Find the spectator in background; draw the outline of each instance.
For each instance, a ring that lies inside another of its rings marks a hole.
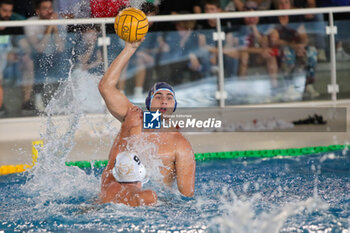
[[[55,0],[53,3],[53,7],[54,9],[61,17],[66,18],[90,18],[91,16],[90,0],[72,0],[68,1],[66,0]]]
[[[337,32],[336,39],[337,37],[336,48],[336,57],[337,61],[350,61],[350,53],[345,50],[344,46],[348,45],[349,48],[350,46],[350,35],[348,27],[350,20],[349,13],[347,12],[343,12],[345,13],[339,13],[333,14],[334,19],[335,23],[335,26],[337,26]],[[350,6],[350,0],[317,0],[317,6],[320,7],[331,7],[346,6]],[[327,19],[328,15],[326,15]]]
[[[198,34],[194,29],[196,22],[191,20],[189,21],[179,21],[175,22],[175,30],[165,32],[164,37],[166,42],[169,46],[170,50],[166,53],[162,53],[161,59],[160,61],[163,66],[161,71],[159,72],[161,76],[165,76],[171,83],[178,84],[182,83],[189,80],[194,80],[203,77],[205,70],[211,65],[205,63],[205,60],[201,60],[197,53],[199,51]],[[185,14],[189,12],[180,12],[180,14]],[[178,79],[182,76],[181,80]]]
[[[0,40],[0,116],[4,115],[5,114],[5,110],[3,104],[3,94],[4,96],[3,89],[3,72],[7,64],[7,55],[11,47],[10,38],[9,34],[11,34],[11,28],[0,27],[0,35],[1,33]],[[13,5],[9,4],[5,4],[7,3],[1,1],[0,4],[0,20],[2,21],[6,20],[10,20],[10,19],[12,15],[12,11]]]
[[[0,0],[0,20],[5,20],[3,21],[12,20],[23,20],[26,18],[21,15],[13,11],[14,7],[14,1],[12,0]],[[5,28],[0,28],[2,34],[23,34],[23,28],[21,27],[9,27]]]
[[[270,77],[271,86],[275,87],[277,82],[277,65],[275,57],[275,51],[267,46],[267,39],[263,33],[266,29],[266,25],[258,25],[261,18],[257,17],[245,17],[238,32],[233,34],[238,38],[239,44],[238,43],[239,53],[236,51],[230,52],[227,48],[225,53],[229,55],[238,56],[239,60],[239,65],[238,76],[242,78],[246,78],[249,63],[252,62],[256,64],[260,64],[262,63],[266,65],[267,71]],[[256,11],[258,8],[258,4],[254,1],[246,1],[244,5],[244,11]]]
[[[201,4],[200,0],[180,0],[176,1],[172,0],[163,0],[160,2],[159,9],[159,14],[162,15],[176,14],[178,12],[201,13],[202,11],[200,5]]]
[[[317,63],[317,51],[315,47],[309,45],[309,39],[303,23],[303,16],[284,16],[276,17],[277,22],[276,27],[269,32],[269,46],[278,50],[278,54],[276,57],[278,65],[284,76],[285,82],[291,82],[293,77],[293,73],[301,69],[305,70],[306,76],[304,98],[315,98],[320,95],[314,88],[313,84],[315,80],[315,71]],[[278,0],[277,5],[278,9],[292,9],[292,5],[290,0]],[[289,84],[290,93],[294,92],[293,85]]]
[[[217,64],[217,43],[213,38],[213,33],[216,32],[217,28],[217,22],[215,18],[214,19],[210,19],[206,20],[198,21],[196,25],[196,29],[199,33],[198,37],[199,41],[200,48],[202,52],[202,56],[206,56],[209,57],[209,63],[212,67],[208,67],[210,71],[214,72],[218,69]],[[219,0],[206,0],[204,3],[204,13],[221,13],[222,11]],[[209,73],[207,70],[207,74]]]
[[[4,98],[4,106],[7,116],[18,116],[21,114],[21,110],[23,102],[23,98],[22,79],[21,65],[19,61],[19,57],[14,49],[11,49],[7,54],[7,63],[3,71],[3,76]]]
[[[220,1],[228,2],[226,6],[223,8],[226,12],[228,7],[230,9],[232,9],[228,11],[245,11],[245,2],[248,2],[245,0],[229,0],[231,1],[226,0],[222,0]],[[270,0],[254,0],[254,1],[257,5],[257,10],[269,10],[271,9],[272,1]]]
[[[200,13],[202,12],[201,7],[201,0],[182,0],[178,1],[170,0],[161,0],[159,5],[158,6],[160,15],[166,15],[177,14],[186,13],[191,14],[196,13]],[[161,30],[166,31],[173,30],[173,24],[169,24],[169,22],[161,22],[160,25]]]
[[[97,43],[98,36],[100,35],[100,25],[80,25],[80,33],[77,33],[76,43],[75,43],[73,56],[74,64],[74,68],[71,74],[71,78],[74,84],[76,93],[75,97],[79,100],[79,106],[82,111],[88,113],[101,113],[105,110],[101,103],[100,95],[97,86],[103,72],[102,50]]]
[[[67,19],[78,18],[90,18],[92,15],[90,5],[90,0],[69,0],[71,1],[63,0],[57,0],[53,1],[53,10],[58,13],[60,17]],[[66,28],[67,34],[65,42],[65,53],[62,57],[66,67],[70,66],[69,60],[70,60],[73,49],[78,42],[77,40],[82,39],[78,33],[81,29],[81,25],[67,25]]]
[[[6,115],[5,114],[5,110],[3,104],[4,95],[3,86],[3,72],[7,64],[7,55],[11,47],[10,41],[10,37],[7,35],[1,35],[0,38],[0,116]]]
[[[30,45],[33,50],[32,56],[34,63],[35,84],[34,88],[35,98],[35,105],[38,111],[43,111],[46,103],[47,104],[58,85],[58,79],[63,78],[61,63],[62,65],[62,56],[64,49],[64,43],[65,29],[59,26],[54,25],[44,26],[29,26],[25,27],[25,33],[28,39]],[[37,16],[33,16],[27,20],[58,19],[58,14],[53,9],[52,0],[38,0],[35,5],[35,11]]]
[[[11,49],[7,53],[3,51],[2,55],[7,58],[8,62],[3,64],[4,73],[0,73],[4,76],[6,88],[5,93],[5,104],[7,113],[11,115],[15,114],[18,115],[22,107],[29,105],[31,95],[33,80],[33,64],[28,51],[28,42],[23,36],[24,31],[22,27],[2,27],[0,30],[0,35],[6,35],[9,39],[9,45],[11,45]],[[22,20],[26,19],[22,16],[13,12],[14,6],[14,0],[0,0],[0,20]]]
[[[77,65],[81,70],[86,71],[91,74],[101,75],[103,71],[102,52],[97,43],[98,36],[99,32],[99,27],[95,25],[84,25],[82,29],[81,37],[78,41],[76,52],[77,58]]]
[[[2,51],[1,55],[3,58],[1,63],[3,68],[6,66],[6,60],[8,49],[12,47],[10,37],[12,35],[19,35],[23,34],[23,28],[21,27],[0,27],[0,35],[5,35],[1,37],[1,45]],[[25,19],[25,18],[13,12],[13,7],[14,5],[12,0],[0,0],[0,20],[2,21],[15,20],[21,20]],[[3,69],[1,70],[1,74],[2,76],[2,71]]]
[[[304,17],[299,20],[303,20],[306,31],[309,35],[309,39],[313,41],[309,44],[314,44],[318,50],[318,61],[325,61],[327,60],[325,51],[327,46],[326,45],[326,34],[325,30],[326,24],[324,20],[323,14],[308,14],[303,16]],[[316,0],[293,0],[292,4],[293,8],[301,9],[300,8],[304,9],[305,8],[316,8]],[[274,4],[277,8],[278,1],[274,0]]]
[[[215,18],[213,19],[203,20],[197,22],[196,28],[199,32],[200,58],[205,61],[205,64],[209,64],[212,66],[204,69],[207,76],[209,73],[216,74],[218,70],[218,60],[217,56],[218,52],[217,43],[213,38],[213,34],[217,29],[217,22]],[[219,0],[205,0],[204,5],[204,13],[218,13],[222,12]],[[224,63],[225,70],[227,75],[236,75],[236,61],[230,57],[224,56]],[[221,20],[221,26],[223,31],[231,30],[232,26],[231,24],[231,20]],[[238,57],[232,56],[237,59]],[[209,60],[207,60],[209,56]]]

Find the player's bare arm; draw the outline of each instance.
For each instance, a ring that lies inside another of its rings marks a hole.
[[[125,47],[122,51],[112,63],[101,80],[99,84],[99,90],[103,98],[110,113],[120,121],[123,122],[129,108],[131,108],[133,105],[127,98],[124,94],[117,89],[116,86],[123,70],[130,59],[137,49],[140,44],[144,39],[137,42],[130,43],[126,42]]]
[[[190,143],[181,135],[177,143],[177,148],[176,153],[175,164],[177,184],[179,190],[181,194],[185,196],[190,197],[194,195],[195,187],[195,168],[196,166],[194,154],[191,147]]]

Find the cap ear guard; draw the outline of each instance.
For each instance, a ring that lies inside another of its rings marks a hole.
[[[150,112],[150,101],[151,103],[150,91],[149,94],[146,98],[145,103],[146,107]]]

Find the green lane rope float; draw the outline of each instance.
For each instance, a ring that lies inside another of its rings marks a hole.
[[[298,156],[314,154],[321,153],[332,152],[346,149],[346,150],[350,149],[350,145],[331,145],[329,146],[306,147],[300,148],[279,149],[265,150],[257,150],[235,151],[225,152],[203,153],[199,153],[195,154],[196,160],[202,161],[206,160],[215,159],[224,159],[247,158],[264,158],[280,156]]]
[[[252,158],[266,158],[280,156],[298,156],[314,154],[321,153],[333,152],[343,150],[350,150],[350,145],[331,145],[329,146],[306,147],[300,148],[279,149],[263,150],[255,150],[237,151],[221,152],[199,153],[195,153],[195,159],[198,161],[221,159]],[[9,174],[23,172],[27,170],[32,168],[35,164],[37,160],[39,152],[38,153],[38,148],[43,147],[43,141],[32,141],[32,155],[33,161],[31,165],[26,164],[22,165],[10,165],[0,166],[0,175],[4,175]],[[66,162],[66,166],[76,166],[83,169],[86,168],[103,168],[108,165],[108,160],[99,160],[95,161],[82,161]]]

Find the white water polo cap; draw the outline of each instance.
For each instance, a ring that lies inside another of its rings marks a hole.
[[[142,185],[143,184],[147,183],[149,179],[148,179],[146,170],[136,153],[131,152],[127,151],[125,151],[118,154],[115,161],[115,165],[112,171],[112,173],[115,178],[118,182],[142,182]]]

